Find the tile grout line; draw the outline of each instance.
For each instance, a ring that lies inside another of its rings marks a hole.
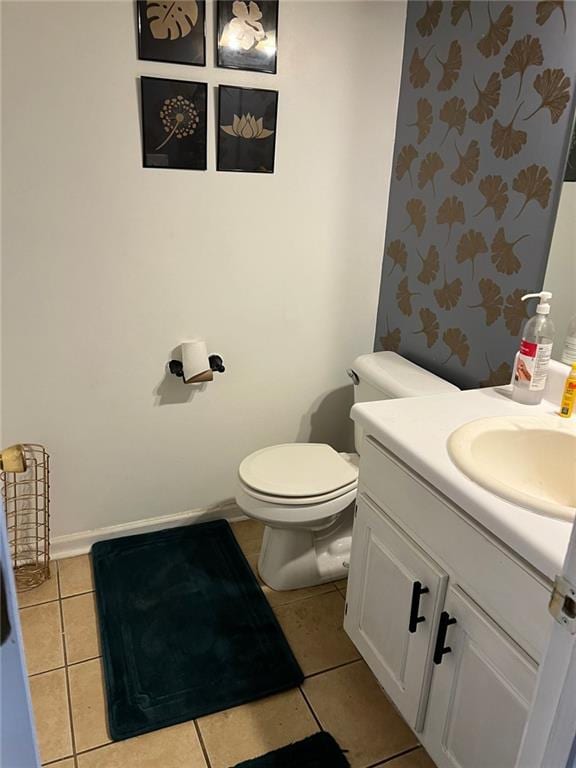
[[[305,676],[305,680],[311,679],[330,672],[331,672],[360,662],[364,660],[360,657],[342,663],[310,674]]]
[[[317,725],[320,729],[320,731],[324,731],[324,728],[320,720],[316,714],[301,685],[300,684],[299,690],[305,702]]]
[[[28,675],[29,678],[34,678],[47,673],[60,670],[68,668],[82,664],[102,658],[102,654],[86,658],[71,662],[66,662],[62,665],[52,668],[44,670],[40,672],[33,673]]]
[[[207,768],[212,768],[207,749],[202,736],[201,731],[196,719],[192,720],[197,735],[204,758],[206,762]]]
[[[62,631],[62,640],[65,668],[65,675],[67,695],[68,710],[72,747],[72,754],[75,767],[77,764],[76,753],[76,746],[71,698],[71,692],[68,668],[66,638],[61,592],[60,585],[60,570],[57,566],[58,582],[58,587],[60,616]]]
[[[62,665],[30,674],[28,676],[29,679],[33,679],[42,675],[51,673],[52,672],[61,670],[66,669],[66,663],[62,664]]]
[[[296,605],[298,603],[309,601],[314,599],[323,598],[336,594],[341,598],[345,600],[344,596],[340,593],[338,589],[334,587],[333,589],[304,596],[298,598],[286,603],[282,603],[278,605],[273,605],[268,598],[267,594],[262,590],[270,605],[270,606],[274,612]]]
[[[371,764],[366,768],[378,768],[387,764],[392,761],[402,757],[408,755],[423,747],[419,744],[414,747],[409,748],[405,750],[390,756],[382,761],[375,763]]]
[[[85,595],[94,593],[96,591],[94,589],[71,594],[69,595],[63,596],[58,599],[63,600],[69,600],[76,597],[85,596]]]

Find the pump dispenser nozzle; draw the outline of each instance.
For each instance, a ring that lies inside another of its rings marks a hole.
[[[549,301],[552,297],[552,293],[547,291],[542,291],[538,293],[527,294],[522,296],[521,300],[524,301],[531,298],[539,298],[540,302],[536,309],[536,314],[542,314],[546,315],[550,313],[550,306]]]

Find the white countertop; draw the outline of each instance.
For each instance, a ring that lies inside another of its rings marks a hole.
[[[447,449],[447,439],[454,430],[472,420],[492,416],[551,414],[557,412],[558,406],[546,400],[538,406],[524,406],[511,400],[509,388],[487,388],[432,396],[360,403],[352,407],[352,418],[386,448],[456,504],[547,578],[552,580],[560,573],[572,527],[571,523],[544,516],[506,501],[486,490],[468,478],[453,464]]]

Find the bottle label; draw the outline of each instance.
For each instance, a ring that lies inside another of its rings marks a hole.
[[[548,366],[551,357],[552,347],[552,343],[547,343],[539,344],[522,339],[514,377],[514,381],[521,386],[532,391],[540,391],[544,389],[546,382]]]
[[[562,356],[561,359],[563,363],[570,364],[576,362],[576,336],[568,336],[566,338]]]

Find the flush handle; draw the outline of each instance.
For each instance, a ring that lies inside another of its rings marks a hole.
[[[421,581],[415,581],[413,584],[411,606],[409,624],[409,632],[414,633],[416,632],[418,624],[426,620],[424,616],[419,616],[420,604],[420,599],[421,595],[429,593],[429,588],[422,585]]]
[[[358,374],[352,369],[347,369],[347,371],[346,371],[348,375],[352,380],[354,387],[358,385],[360,380],[359,379]]]

